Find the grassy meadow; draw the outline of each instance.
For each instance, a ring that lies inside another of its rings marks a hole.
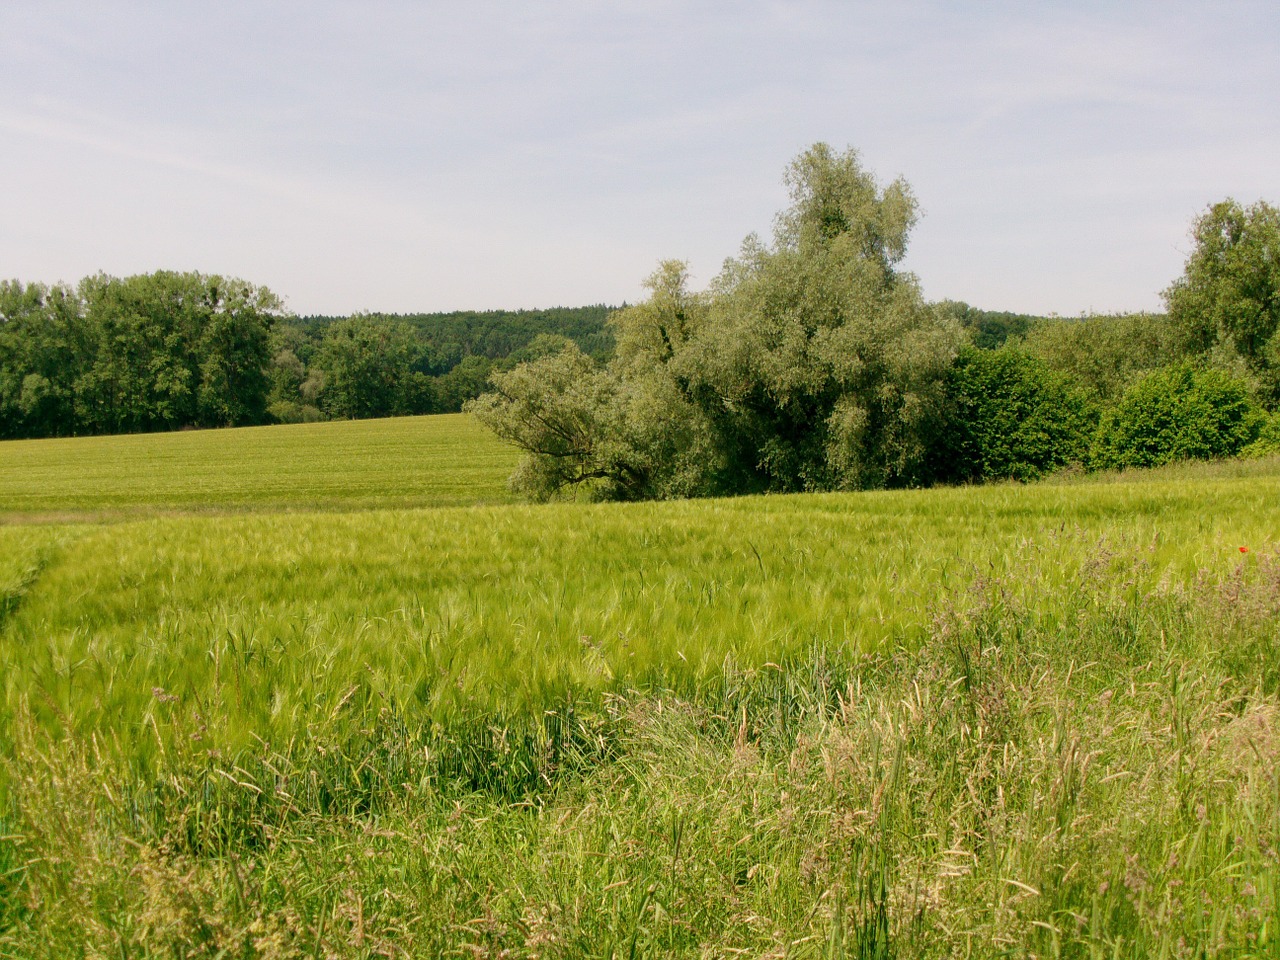
[[[996,957],[1280,956],[1280,554],[1280,461],[1226,464],[1042,484],[624,505],[501,504],[513,456],[460,416],[158,436],[0,444],[0,508],[12,522],[0,526],[0,954],[24,957]]]
[[[134,515],[158,511],[188,511],[337,509],[509,502],[506,480],[517,460],[515,453],[464,414],[447,415],[112,436],[9,441],[0,443],[0,522],[58,519],[62,515]]]

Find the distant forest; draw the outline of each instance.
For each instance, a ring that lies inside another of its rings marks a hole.
[[[273,331],[271,356],[272,384],[267,411],[276,422],[328,419],[352,419],[460,411],[463,403],[484,393],[491,374],[560,350],[570,343],[594,358],[605,362],[612,354],[615,339],[606,319],[615,308],[601,305],[508,311],[467,311],[394,315],[312,316],[279,318]]]
[[[490,374],[573,345],[586,354],[605,362],[614,349],[609,306],[403,315],[292,316],[271,291],[241,280],[209,274],[163,272],[122,278],[97,275],[72,286],[0,282],[0,438],[23,438],[131,432],[452,412],[485,390]]]

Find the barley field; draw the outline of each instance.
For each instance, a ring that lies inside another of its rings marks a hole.
[[[1280,955],[1280,462],[1266,461],[973,488],[624,505],[501,503],[513,456],[460,416],[163,436],[0,444],[0,681],[0,954],[21,957],[995,957],[1251,957]]]

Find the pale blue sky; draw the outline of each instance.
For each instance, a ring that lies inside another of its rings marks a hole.
[[[698,286],[706,283],[751,230],[767,234],[786,197],[780,178],[787,161],[813,141],[856,147],[878,177],[906,177],[924,210],[907,258],[930,299],[959,298],[984,308],[1071,314],[1160,307],[1160,292],[1182,270],[1192,217],[1221,197],[1280,202],[1280,3],[991,2],[987,3],[682,2],[412,3],[70,3],[5,0],[0,18],[0,276],[48,282],[171,268],[235,274],[277,290],[297,313],[531,307],[636,300],[642,279],[665,257],[688,259]]]

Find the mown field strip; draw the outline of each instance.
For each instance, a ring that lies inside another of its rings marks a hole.
[[[259,509],[316,509],[454,505],[507,502],[512,498],[505,484],[518,455],[464,414],[155,434],[0,442],[0,521],[74,517],[79,514],[135,514],[156,511],[205,511]]]

